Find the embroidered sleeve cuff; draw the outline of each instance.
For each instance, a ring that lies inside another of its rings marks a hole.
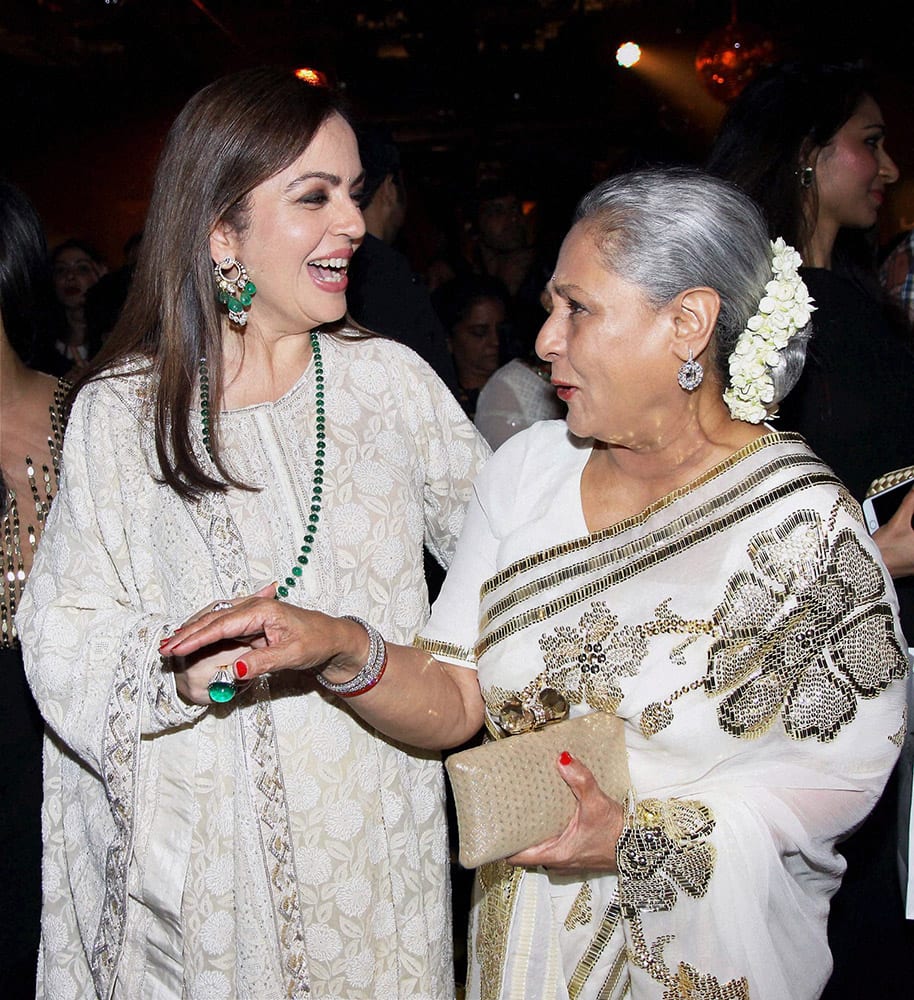
[[[416,636],[413,641],[413,646],[443,661],[476,669],[476,655],[473,649],[440,640],[426,638],[421,636]]]
[[[146,703],[142,721],[142,729],[145,734],[155,733],[178,727],[194,721],[207,711],[207,707],[190,704],[180,697],[176,688],[174,675],[167,662],[156,654],[150,659],[148,680],[146,686]],[[152,642],[157,648],[159,639],[174,632],[177,623],[163,622],[159,628],[140,629],[150,638],[146,642]]]

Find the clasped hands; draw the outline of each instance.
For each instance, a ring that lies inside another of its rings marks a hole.
[[[174,675],[179,694],[193,704],[210,705],[207,688],[218,666],[224,666],[237,682],[246,683],[256,677],[286,669],[325,671],[335,681],[345,681],[356,674],[368,656],[368,637],[358,623],[274,600],[275,585],[271,585],[246,598],[214,602],[187,620],[174,634],[161,642],[160,653],[165,658],[181,658]],[[603,793],[590,770],[576,759],[564,757],[554,765],[575,796],[578,806],[568,826],[558,835],[507,858],[509,864],[528,867],[542,866],[560,874],[616,871],[615,849],[624,824],[623,806]]]
[[[319,669],[344,680],[356,673],[368,654],[368,640],[364,629],[354,622],[274,600],[276,585],[271,584],[248,597],[212,603],[192,616],[159,646],[161,657],[174,659],[176,689],[184,699],[194,704],[210,705],[208,686],[219,666],[224,667],[237,683],[246,683],[262,675],[286,669],[308,670]]]

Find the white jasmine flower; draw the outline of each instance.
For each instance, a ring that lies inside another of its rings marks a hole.
[[[771,369],[779,363],[779,353],[796,333],[809,323],[814,304],[804,283],[797,272],[803,261],[797,251],[779,238],[771,243],[773,277],[767,284],[756,314],[750,317],[729,358],[730,384],[723,395],[733,418],[753,423],[763,422],[769,415],[768,406],[773,403],[775,392]]]

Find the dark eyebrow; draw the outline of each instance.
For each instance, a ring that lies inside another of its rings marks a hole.
[[[331,174],[324,172],[315,171],[304,174],[292,179],[286,187],[286,191],[291,190],[311,180],[323,180],[337,187],[341,182],[341,178],[337,175]]]
[[[285,190],[288,192],[311,180],[322,180],[334,186],[339,186],[342,182],[341,176],[321,171],[314,171],[299,176],[290,181]],[[352,182],[352,187],[364,181],[365,175],[364,169]]]

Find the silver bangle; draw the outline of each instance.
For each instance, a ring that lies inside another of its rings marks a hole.
[[[376,684],[386,665],[387,655],[386,644],[380,632],[366,621],[354,615],[345,615],[344,618],[354,621],[365,629],[369,638],[369,651],[367,661],[357,674],[348,681],[341,683],[330,682],[320,673],[316,674],[317,681],[326,689],[335,694],[346,697],[367,690]]]

